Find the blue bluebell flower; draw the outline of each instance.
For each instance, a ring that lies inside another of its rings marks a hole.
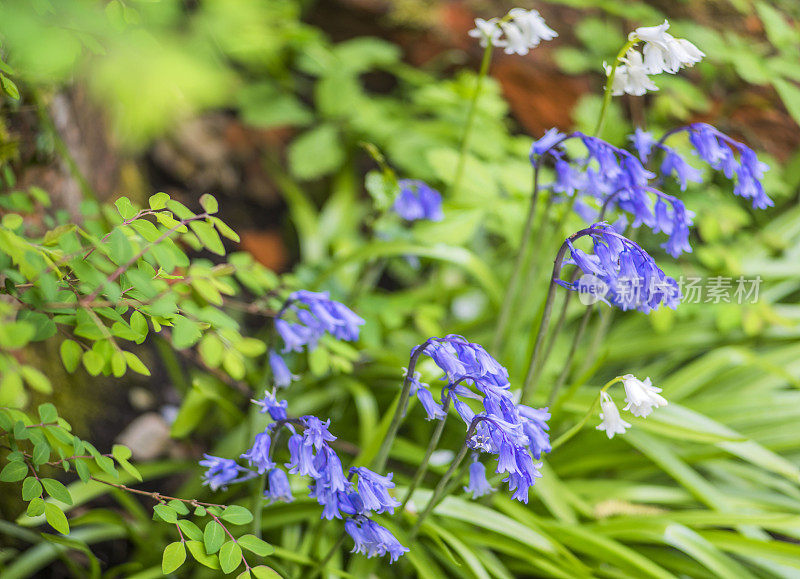
[[[551,128],[539,139],[533,142],[531,149],[530,156],[531,163],[535,165],[537,162],[537,158],[541,156],[545,153],[555,149],[559,144],[568,138],[568,135],[562,133],[555,128]]]
[[[469,481],[468,485],[464,487],[465,492],[472,493],[472,498],[476,499],[480,497],[491,493],[495,491],[489,483],[486,477],[486,471],[485,467],[478,459],[477,453],[473,458],[473,462],[469,466]]]
[[[291,373],[283,357],[273,350],[271,348],[268,353],[268,358],[273,377],[274,385],[280,388],[285,388],[289,386],[294,379],[295,381],[298,377]]]
[[[294,434],[289,438],[288,447],[290,454],[290,459],[286,466],[290,474],[294,474],[307,475],[315,478],[321,475],[316,469],[314,458],[314,446],[304,444],[304,439],[302,434]]]
[[[238,465],[234,460],[217,457],[208,454],[204,454],[205,460],[199,461],[199,465],[209,469],[204,473],[202,484],[207,485],[214,491],[227,488],[227,485],[251,479],[256,474]]]
[[[304,348],[313,349],[318,341],[326,331],[336,338],[348,341],[354,341],[358,339],[360,331],[359,327],[365,323],[363,319],[358,316],[343,304],[330,299],[328,292],[313,292],[305,290],[300,290],[291,294],[288,299],[289,306],[282,311],[282,316],[291,310],[296,316],[299,323],[290,323],[280,317],[275,320],[276,329],[284,341],[284,351],[294,351],[301,352]],[[298,304],[306,307],[307,309],[298,307]]]
[[[690,142],[700,158],[707,162],[714,169],[723,172],[730,180],[736,175],[736,184],[734,188],[734,194],[751,200],[754,208],[763,209],[775,205],[771,199],[765,192],[762,182],[764,174],[769,168],[766,164],[758,160],[756,153],[749,147],[729,137],[712,126],[705,123],[694,123],[684,128],[688,133]],[[736,151],[739,155],[738,161],[735,156]]]
[[[309,345],[313,348],[319,336],[313,332],[311,328],[297,323],[290,323],[280,318],[274,320],[275,329],[283,340],[284,344],[283,353],[291,351],[298,352],[302,352],[305,347]]]
[[[292,502],[293,498],[287,475],[281,468],[274,468],[269,471],[267,478],[268,485],[264,493],[265,497],[272,501]]]
[[[590,227],[571,236],[566,242],[570,252],[570,258],[564,263],[572,263],[584,272],[600,279],[608,290],[604,295],[599,297],[604,302],[624,310],[636,309],[646,314],[662,305],[675,309],[679,301],[680,292],[677,282],[662,271],[650,255],[635,243],[616,232],[611,226],[605,223],[595,223]],[[574,246],[574,241],[587,235],[593,239],[593,255],[589,255]],[[574,291],[581,291],[580,279],[573,282],[557,280],[560,285]]]
[[[389,554],[391,564],[395,561],[410,549],[402,546],[388,530],[372,520],[361,516],[353,518],[349,518],[345,523],[345,530],[353,539],[355,544],[352,552],[365,554],[368,558]]]
[[[410,379],[411,387],[409,395],[416,396],[426,413],[428,420],[441,419],[447,416],[441,403],[435,401],[432,394],[429,389],[429,385],[420,381],[421,376],[419,372],[415,372]]]
[[[551,416],[547,408],[536,409],[522,404],[518,404],[517,409],[522,419],[523,429],[524,434],[528,439],[530,451],[534,458],[539,459],[543,453],[548,453],[552,450],[548,433],[549,427],[547,423]]]
[[[393,514],[396,507],[400,506],[400,502],[389,494],[389,489],[394,488],[396,484],[391,481],[392,473],[386,476],[380,475],[364,467],[351,467],[350,473],[358,475],[358,493],[363,503],[364,508],[378,513],[382,513],[386,511]]]
[[[306,428],[303,434],[303,440],[305,445],[313,446],[315,449],[320,450],[329,442],[336,440],[336,437],[331,434],[328,430],[331,420],[323,421],[316,417],[310,415],[302,417],[303,423]]]
[[[629,136],[629,137],[642,163],[646,163],[648,160],[652,150],[658,143],[652,135],[652,134],[638,127],[637,127],[633,135]]]
[[[270,455],[271,435],[266,431],[256,435],[253,446],[245,453],[240,456],[240,458],[247,460],[251,467],[255,467],[260,475],[276,466],[271,459]]]
[[[277,421],[279,420],[287,420],[287,410],[288,402],[285,400],[278,401],[274,392],[269,392],[268,390],[262,400],[251,400],[254,404],[260,407],[259,413],[268,413],[273,420]]]
[[[401,179],[398,183],[400,191],[392,207],[395,213],[407,221],[424,220],[439,221],[443,219],[441,194],[421,180]]]

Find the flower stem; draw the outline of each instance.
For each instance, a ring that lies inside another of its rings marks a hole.
[[[409,361],[409,364],[398,403],[395,409],[395,412],[384,439],[372,465],[373,470],[380,472],[384,469],[390,449],[399,429],[400,424],[406,413],[413,377],[416,365],[419,358],[428,344],[428,340],[426,342],[414,349]]]
[[[414,538],[417,534],[423,522],[436,506],[444,495],[450,481],[469,450],[469,443],[474,433],[479,422],[486,417],[481,416],[476,416],[472,421],[466,434],[464,442],[458,454],[451,464],[448,470],[436,486],[432,495],[425,508],[419,516],[410,534],[410,538]]]
[[[530,402],[534,392],[535,384],[541,370],[540,360],[542,347],[551,317],[556,288],[565,254],[568,247],[567,240],[561,246],[555,259],[550,283],[542,317],[538,330],[534,347],[525,380],[523,386],[521,400],[524,403]]]
[[[593,304],[587,307],[582,317],[577,331],[574,335],[570,350],[564,364],[562,371],[553,387],[549,396],[547,406],[551,407],[554,403],[561,388],[566,381],[570,373],[575,354],[587,327],[593,310]]]
[[[562,445],[580,431],[591,418],[594,414],[600,402],[601,397],[601,393],[605,392],[614,384],[622,381],[622,376],[617,376],[608,382],[601,388],[585,416],[570,429],[553,441],[552,446],[551,444],[553,450]]]
[[[515,260],[511,277],[507,286],[492,343],[492,352],[498,354],[502,345],[505,332],[509,322],[513,304],[515,300],[526,256],[531,242],[539,194],[538,180],[540,164],[534,165],[531,201],[519,248]],[[540,227],[546,226],[543,221]]]
[[[411,497],[426,473],[430,458],[435,450],[441,437],[447,416],[446,414],[443,418],[439,420],[431,436],[425,455],[422,460],[402,502],[400,510],[403,511]],[[444,405],[445,414],[449,406],[450,397],[448,396]]]
[[[482,60],[475,87],[470,103],[466,122],[462,136],[458,161],[455,174],[448,193],[453,194],[457,192],[462,178],[465,165],[469,138],[473,127],[477,109],[477,104],[481,91],[484,79],[487,76],[491,60],[492,51],[493,47],[491,42],[488,42],[483,54]]]
[[[625,56],[629,49],[639,42],[638,38],[628,41],[622,48],[616,57],[607,76],[606,84],[603,97],[603,101],[600,114],[597,123],[593,132],[593,136],[599,136],[602,130],[611,100],[614,81],[617,69],[621,61]]]

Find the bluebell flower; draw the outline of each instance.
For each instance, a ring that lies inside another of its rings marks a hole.
[[[535,165],[537,161],[536,158],[541,156],[545,153],[552,150],[556,147],[568,137],[566,134],[562,133],[555,128],[551,128],[539,139],[533,142],[531,149],[530,156],[531,163]]]
[[[275,327],[284,342],[284,352],[289,351],[301,352],[304,348],[313,349],[323,334],[327,332],[336,338],[348,341],[354,341],[358,339],[361,325],[365,323],[363,319],[358,316],[343,304],[330,299],[328,292],[313,292],[306,290],[300,290],[291,294],[288,299],[289,306],[282,311],[282,316],[291,310],[297,318],[299,323],[289,323],[281,317],[275,319]],[[306,308],[298,307],[299,304]]]
[[[289,386],[294,379],[295,381],[298,377],[291,373],[283,357],[273,350],[271,348],[268,353],[268,358],[275,386],[281,388],[285,388]]]
[[[398,183],[400,191],[392,207],[395,213],[407,221],[423,220],[439,221],[443,219],[441,194],[421,180],[401,179]]]
[[[271,501],[293,502],[293,498],[287,475],[281,468],[274,468],[269,471],[267,479],[268,485],[263,495]]]
[[[646,314],[662,305],[675,309],[679,301],[680,292],[677,282],[662,271],[650,255],[635,243],[616,232],[612,227],[605,223],[595,223],[590,227],[575,234],[565,241],[570,251],[570,259],[564,263],[573,263],[585,273],[597,277],[605,284],[607,291],[604,296],[599,296],[602,301],[624,310],[636,309]],[[592,238],[594,254],[590,255],[575,247],[573,242],[584,235]],[[581,291],[580,279],[573,282],[557,280],[560,285],[574,291]]]
[[[271,392],[266,392],[264,398],[261,400],[251,400],[254,404],[260,407],[259,413],[268,413],[273,420],[287,420],[287,410],[288,402],[285,400],[278,401],[275,394]]]
[[[289,462],[285,465],[289,470],[289,474],[295,474],[306,475],[314,477],[320,476],[320,473],[316,470],[314,458],[313,446],[304,444],[303,435],[299,434],[295,434],[289,438],[288,445],[290,456]]]
[[[410,395],[416,396],[426,413],[428,420],[441,419],[447,416],[441,404],[435,401],[431,392],[430,392],[428,384],[419,381],[421,376],[419,372],[415,372],[410,379],[411,384]]]
[[[349,473],[358,475],[358,493],[363,503],[364,508],[378,513],[382,513],[386,511],[393,514],[396,507],[400,506],[400,502],[389,494],[389,489],[394,488],[396,484],[391,481],[392,476],[391,473],[387,476],[380,475],[364,467],[352,467]]]
[[[395,561],[410,549],[401,545],[393,535],[385,528],[367,517],[360,517],[349,518],[345,523],[345,530],[353,539],[355,544],[352,552],[365,554],[368,558],[389,554],[391,564]]]
[[[637,127],[633,135],[629,136],[629,138],[634,146],[641,162],[646,164],[653,148],[657,143],[652,134]]]
[[[328,430],[330,424],[330,420],[323,422],[319,418],[309,415],[302,418],[304,424],[306,428],[303,435],[304,444],[312,446],[319,451],[328,442],[336,440],[336,437],[331,434]]]
[[[269,432],[266,431],[256,435],[253,446],[249,449],[247,453],[242,454],[240,458],[247,460],[251,467],[256,467],[259,474],[262,474],[276,465],[270,458],[270,452],[271,438]]]
[[[757,156],[751,148],[729,137],[709,124],[703,123],[695,123],[680,129],[688,132],[689,140],[699,157],[716,170],[720,171],[731,180],[736,175],[736,184],[734,188],[734,194],[751,200],[754,208],[763,209],[775,205],[770,197],[765,193],[762,182],[765,171],[769,169],[768,165],[758,160]],[[737,160],[735,152],[739,155]]]
[[[472,493],[472,498],[476,499],[480,497],[491,493],[495,491],[489,483],[486,477],[486,468],[477,458],[475,454],[474,459],[469,468],[469,481],[468,485],[464,487],[465,492]]]
[[[280,318],[275,318],[274,323],[276,330],[283,340],[284,344],[283,353],[291,351],[298,352],[302,352],[305,347],[309,345],[315,345],[319,336],[314,333],[309,327],[300,324],[287,322]]]
[[[519,404],[517,410],[522,418],[523,432],[528,439],[530,451],[534,458],[539,459],[543,453],[548,453],[552,450],[548,433],[549,427],[547,423],[551,416],[547,408],[536,409],[525,405]]]
[[[240,482],[251,479],[255,474],[245,468],[238,465],[234,460],[217,457],[208,454],[204,454],[205,460],[199,461],[199,465],[209,469],[204,473],[202,484],[207,485],[214,491],[227,488],[228,484]]]

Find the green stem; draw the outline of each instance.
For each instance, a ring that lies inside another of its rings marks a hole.
[[[399,510],[404,511],[407,504],[416,489],[422,480],[427,471],[428,464],[431,457],[437,446],[442,434],[447,416],[445,413],[445,417],[438,421],[430,440],[424,457],[409,487]],[[450,397],[448,396],[445,402],[444,409],[446,413],[449,406]]]
[[[550,283],[542,317],[538,330],[534,347],[525,380],[523,386],[521,400],[524,403],[530,402],[534,392],[534,387],[541,370],[540,358],[542,347],[551,316],[556,289],[565,253],[568,247],[566,240],[561,246],[555,259]]]
[[[561,388],[569,375],[575,355],[589,322],[593,309],[593,305],[589,305],[586,309],[581,319],[579,327],[577,331],[574,335],[570,350],[566,359],[561,373],[552,389],[548,399],[548,407],[551,407],[554,403]]]
[[[453,476],[469,450],[469,443],[474,433],[478,423],[484,418],[480,416],[476,416],[472,421],[465,437],[464,442],[458,454],[445,474],[434,489],[434,491],[425,508],[419,516],[409,536],[410,538],[414,538],[417,534],[423,522],[436,506],[444,495],[450,480]]]
[[[605,384],[598,393],[593,402],[589,410],[583,418],[570,429],[556,439],[551,445],[553,450],[562,445],[580,431],[595,413],[597,408],[600,403],[601,393],[605,392],[614,384],[622,381],[622,376],[617,376]]]
[[[538,180],[539,174],[539,164],[535,164],[533,174],[533,185],[530,205],[519,248],[515,260],[510,280],[505,293],[499,318],[492,343],[492,352],[499,353],[507,326],[510,319],[513,304],[515,300],[526,256],[528,252],[532,236],[539,194]],[[544,221],[541,226],[545,226]]]
[[[391,446],[394,441],[407,408],[414,371],[418,360],[428,343],[427,341],[416,348],[410,358],[409,365],[405,376],[401,393],[394,415],[378,453],[372,465],[373,470],[377,472],[382,472],[385,466]]]
[[[344,531],[339,538],[322,560],[318,563],[313,572],[309,575],[308,579],[313,579],[321,573],[326,565],[341,548],[343,546],[346,536]]]
[[[493,47],[491,42],[488,42],[484,52],[478,76],[472,98],[470,102],[468,114],[461,141],[459,156],[456,170],[453,181],[450,187],[450,194],[456,193],[460,184],[462,178],[465,165],[469,139],[474,122],[477,109],[477,104],[484,80],[488,73]]]
[[[617,69],[621,61],[625,56],[630,48],[639,42],[638,38],[628,41],[623,47],[617,55],[608,74],[604,91],[602,107],[597,123],[593,132],[593,136],[599,136],[602,130],[611,100],[614,81]]]

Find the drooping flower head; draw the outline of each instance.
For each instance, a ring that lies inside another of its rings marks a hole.
[[[624,94],[629,94],[635,96],[641,96],[645,94],[649,91],[656,91],[659,89],[648,75],[648,69],[645,67],[641,53],[633,49],[630,49],[617,67],[614,76],[612,88],[612,95],[617,96]],[[612,69],[610,65],[604,64],[606,75],[610,77]]]
[[[254,404],[260,407],[259,413],[268,413],[273,420],[277,421],[279,420],[287,420],[287,410],[288,402],[285,400],[278,401],[276,397],[275,393],[267,391],[262,400],[251,400]]]
[[[389,494],[389,489],[394,488],[396,484],[391,481],[392,477],[391,473],[386,476],[380,475],[364,467],[351,467],[350,473],[358,475],[358,493],[363,503],[364,508],[378,513],[382,513],[386,511],[393,514],[396,507],[400,506],[400,502]]]
[[[271,348],[268,353],[268,358],[275,386],[279,388],[285,388],[289,386],[293,380],[299,379],[297,378],[299,377],[291,373],[283,357],[273,350]]]
[[[573,235],[565,242],[570,252],[569,260],[564,263],[573,263],[585,273],[594,276],[604,284],[606,291],[605,295],[597,296],[606,303],[624,310],[635,309],[644,313],[648,313],[663,305],[674,309],[678,304],[680,293],[677,282],[662,271],[650,255],[635,243],[618,233],[607,223],[595,223],[590,227]],[[572,243],[583,236],[590,236],[593,242],[593,253],[589,255]],[[583,291],[581,279],[573,282],[557,280],[560,285],[574,291]]]
[[[617,407],[609,394],[601,390],[601,410],[600,414],[601,422],[595,429],[605,431],[608,438],[611,439],[617,434],[623,434],[632,426],[621,418]]]
[[[670,25],[666,19],[661,25],[646,27],[639,27],[629,34],[629,40],[640,40],[644,42],[643,54],[644,58],[644,67],[649,74],[657,74],[663,72],[674,74],[684,67],[691,67],[702,59],[705,55],[688,40],[675,38],[667,32]]]
[[[281,468],[274,468],[269,471],[267,478],[267,488],[263,495],[272,502],[274,501],[291,502],[293,501],[290,485],[286,474]]]
[[[645,417],[652,413],[652,409],[668,405],[667,401],[660,395],[661,389],[653,386],[649,377],[642,381],[631,374],[625,374],[622,379],[626,395],[625,401],[627,403],[623,410],[629,410],[634,416],[641,417]]]
[[[400,544],[394,536],[388,530],[372,520],[361,516],[348,519],[345,523],[345,530],[353,539],[355,544],[352,552],[365,554],[368,558],[389,554],[391,564],[410,549]]]
[[[485,467],[478,459],[478,455],[474,453],[473,461],[470,465],[469,470],[469,481],[468,485],[464,487],[465,491],[472,494],[472,498],[476,499],[480,497],[491,493],[495,491],[489,483],[486,477],[486,471]]]
[[[245,481],[256,475],[248,470],[238,465],[234,460],[217,457],[208,454],[204,454],[205,459],[199,461],[199,465],[208,468],[204,474],[202,484],[210,487],[212,491],[223,490],[230,484]]]
[[[426,220],[433,221],[440,221],[444,218],[442,210],[442,198],[440,193],[422,181],[418,180],[404,179],[398,181],[400,191],[392,207],[393,211],[406,221]]]
[[[272,469],[275,465],[270,456],[271,437],[269,432],[266,431],[256,435],[253,446],[245,453],[240,456],[240,458],[247,460],[251,467],[256,467],[259,474],[263,474],[268,470]]]
[[[493,46],[504,48],[505,54],[514,54],[525,55],[532,49],[538,46],[542,40],[551,40],[559,35],[549,28],[538,11],[519,8],[513,8],[503,19],[493,18],[487,21],[479,18],[475,20],[476,28],[469,32],[470,37],[480,38],[481,46],[486,47],[489,43]]]
[[[304,348],[313,349],[323,334],[327,332],[337,339],[348,341],[358,340],[360,327],[365,321],[343,304],[330,299],[328,292],[313,292],[306,290],[300,290],[291,294],[287,301],[288,305],[275,320],[275,327],[284,342],[283,352],[293,351],[302,352]],[[288,369],[279,367],[276,373],[276,380],[279,373],[284,383],[291,374],[287,375]],[[297,317],[297,322],[288,322],[282,317],[291,312]]]

